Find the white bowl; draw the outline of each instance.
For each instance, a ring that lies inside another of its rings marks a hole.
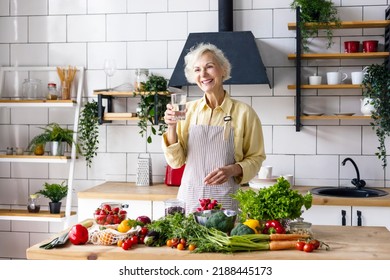
[[[250,187],[254,189],[260,189],[272,186],[277,183],[277,178],[279,177],[271,177],[273,178],[268,178],[264,179],[254,178],[250,181],[248,182]]]

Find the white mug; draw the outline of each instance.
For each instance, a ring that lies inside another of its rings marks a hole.
[[[352,72],[351,74],[352,84],[357,85],[361,84],[363,80],[364,73],[361,71],[359,72]]]
[[[341,84],[341,82],[347,79],[348,77],[347,73],[339,72],[327,72],[327,81],[328,85],[332,85]]]
[[[309,84],[312,85],[320,85],[322,81],[322,76],[309,76]]]
[[[272,166],[262,166],[258,175],[258,178],[261,179],[268,179],[272,177]]]
[[[293,186],[293,182],[294,176],[289,174],[285,174],[287,175],[283,175],[283,178],[287,180],[289,182],[290,186]]]

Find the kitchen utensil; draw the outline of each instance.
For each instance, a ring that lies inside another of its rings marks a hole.
[[[344,44],[344,52],[347,53],[354,53],[359,52],[360,42],[358,41],[345,41]]]
[[[343,72],[327,72],[327,81],[328,85],[331,85],[342,84],[340,83],[348,78],[348,74]]]
[[[41,99],[43,98],[42,94],[41,85],[41,80],[37,79],[25,79],[22,85],[22,96],[23,98],[32,99]]]
[[[363,98],[365,99],[360,99],[361,103],[361,111],[364,116],[371,116],[372,112],[376,110],[375,109],[374,105],[371,104],[371,98]]]
[[[260,169],[260,170],[258,174],[258,178],[260,179],[264,179],[271,178],[272,176],[272,166],[262,166]]]
[[[318,76],[314,75],[315,76],[310,76],[309,79],[309,84],[312,85],[320,85],[322,81],[322,76]]]
[[[376,40],[366,40],[368,41],[363,41],[363,51],[364,53],[369,52],[377,52],[378,48],[378,41]]]
[[[185,167],[185,165],[177,169],[175,169],[167,165],[166,169],[165,180],[165,184],[169,186],[180,186],[182,177]]]
[[[262,179],[254,178],[248,182],[249,186],[250,187],[254,189],[259,189],[268,187],[273,185],[277,183],[277,177],[271,177],[273,178]]]

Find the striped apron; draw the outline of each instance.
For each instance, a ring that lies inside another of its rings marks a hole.
[[[220,185],[203,185],[204,178],[212,171],[218,168],[235,163],[234,152],[234,136],[233,129],[230,125],[230,116],[229,121],[225,122],[225,126],[218,126],[198,125],[196,120],[195,124],[190,124],[186,164],[178,194],[178,199],[185,201],[186,207],[186,214],[195,212],[197,207],[200,207],[199,199],[206,198],[216,199],[225,209],[231,209],[237,211],[238,207],[238,202],[232,199],[230,195],[234,193],[239,189],[239,185],[235,182],[233,177],[230,177],[227,182]]]

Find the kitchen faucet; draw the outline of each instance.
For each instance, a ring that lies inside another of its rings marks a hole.
[[[350,161],[353,165],[355,169],[357,174],[357,178],[352,179],[351,183],[359,189],[363,188],[366,184],[367,183],[363,180],[360,180],[360,174],[357,166],[355,162],[350,158],[345,158],[342,162],[342,166],[345,166],[345,163],[348,161]]]

